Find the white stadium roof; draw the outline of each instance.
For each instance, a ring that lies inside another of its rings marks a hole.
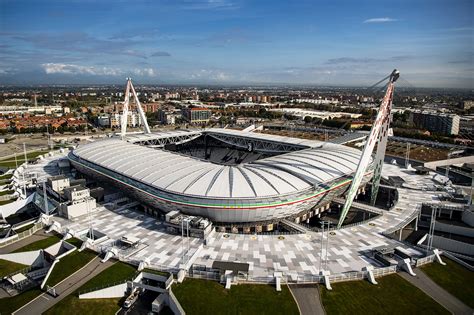
[[[163,190],[179,194],[213,198],[258,198],[293,193],[335,180],[340,177],[355,172],[361,154],[359,150],[340,145],[307,140],[219,129],[218,133],[227,132],[240,136],[256,137],[264,140],[288,142],[306,146],[310,148],[283,154],[243,164],[232,166],[221,165],[173,152],[141,146],[114,138],[102,140],[80,146],[73,151],[75,155],[90,162],[157,188]]]

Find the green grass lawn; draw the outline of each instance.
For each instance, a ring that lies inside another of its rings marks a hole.
[[[328,315],[337,314],[449,314],[449,312],[425,293],[396,274],[393,274],[377,279],[378,285],[371,284],[367,281],[352,281],[332,284],[333,291],[328,291],[325,287],[320,286],[322,302]]]
[[[0,260],[0,278],[2,278],[16,271],[18,271],[28,267],[29,266],[25,265],[9,261],[1,259]]]
[[[97,254],[94,252],[87,249],[79,253],[77,250],[66,256],[60,259],[59,263],[55,265],[47,281],[46,280],[46,285],[53,286],[57,284],[75,272],[80,269],[93,259]]]
[[[0,180],[4,180],[11,179],[13,177],[13,173],[8,174],[0,175]]]
[[[31,251],[42,249],[44,249],[60,241],[62,239],[61,238],[55,235],[43,239],[24,246],[12,252],[14,252],[14,253],[18,252]]]
[[[421,267],[422,271],[430,277],[435,282],[447,291],[472,308],[474,308],[474,272],[470,271],[464,267],[453,261],[443,257],[443,261],[448,265],[444,266],[435,262]]]
[[[24,156],[24,154],[17,154],[16,161],[15,163],[15,157],[11,157],[4,159],[0,160],[0,166],[11,168],[15,168],[17,164],[20,165],[25,161]],[[36,151],[28,153],[27,154],[27,160],[31,160],[41,155],[48,153],[50,151],[44,150],[46,151]]]
[[[10,179],[5,179],[7,178],[1,179],[0,177],[0,185],[8,185],[13,181]]]
[[[13,190],[6,190],[4,191],[0,191],[0,196],[9,195],[13,194],[15,191]]]
[[[15,197],[14,199],[4,200],[0,201],[0,205],[3,205],[11,203],[17,200],[16,199]]]
[[[230,290],[226,290],[223,285],[213,281],[187,278],[183,283],[172,286],[172,290],[187,314],[283,314],[287,315],[294,314],[299,314],[297,306],[287,286],[282,286],[282,292],[277,292],[274,286],[268,285],[259,285],[241,284],[232,286]]]
[[[147,272],[149,273],[158,275],[163,276],[168,278],[170,275],[170,273],[168,272],[160,271],[146,268],[142,270],[144,271],[142,272]]]
[[[65,298],[43,314],[50,315],[70,315],[72,309],[74,314],[85,314],[100,315],[115,314],[119,309],[122,303],[123,298],[105,299],[79,299],[78,294],[79,292],[104,286],[108,284],[124,281],[131,278],[136,273],[136,269],[132,266],[121,262],[118,262],[113,265],[102,272],[98,275],[87,282],[76,291]]]
[[[109,285],[127,280],[133,277],[137,271],[135,267],[121,262],[118,262],[113,265],[105,270],[82,286],[78,291],[80,292],[83,291],[103,287]]]
[[[32,224],[29,224],[25,226],[21,227],[17,229],[15,229],[16,234],[17,233],[20,233],[25,231],[28,230],[34,226],[34,223],[30,223]]]
[[[65,241],[72,245],[78,248],[78,250],[81,246],[83,242],[81,242],[83,241],[74,237],[68,239]]]
[[[5,298],[0,299],[0,314],[10,314],[18,309],[42,293],[42,291],[38,289],[32,289],[27,291],[26,291],[16,296]]]
[[[120,308],[122,303],[120,298],[100,299],[80,299],[73,295],[69,295],[60,302],[42,314],[47,315],[67,315],[76,314],[99,315],[114,315]]]

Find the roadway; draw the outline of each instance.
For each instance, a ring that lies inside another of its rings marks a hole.
[[[54,287],[58,296],[54,297],[47,293],[43,293],[13,313],[13,314],[22,315],[41,314],[59,302],[67,296],[75,291],[91,279],[115,263],[110,260],[104,263],[101,263],[101,258],[97,256],[81,269],[77,271],[67,278],[62,281]]]

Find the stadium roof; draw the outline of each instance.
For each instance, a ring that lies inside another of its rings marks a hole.
[[[177,153],[154,149],[112,138],[81,145],[75,150],[73,154],[90,162],[160,189],[180,194],[214,198],[256,198],[293,193],[311,188],[320,184],[330,182],[345,175],[349,175],[355,171],[361,154],[359,150],[335,144],[319,142],[319,148],[309,148],[234,166],[220,165]]]

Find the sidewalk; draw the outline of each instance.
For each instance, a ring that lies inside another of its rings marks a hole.
[[[43,230],[39,230],[34,234],[28,237],[16,242],[6,246],[2,248],[0,248],[0,254],[7,254],[12,252],[22,247],[35,242],[43,239],[53,235],[54,234],[46,234]]]
[[[53,306],[67,296],[72,293],[88,281],[115,263],[111,260],[101,264],[101,257],[96,257],[81,269],[64,280],[55,286],[57,296],[53,297],[45,292],[13,313],[14,314],[28,315],[35,314],[41,314]]]
[[[414,272],[418,275],[414,277],[404,272],[397,273],[406,280],[420,289],[452,313],[457,315],[460,314],[473,315],[473,310],[441,287],[432,280],[420,269],[415,269]]]
[[[319,293],[318,285],[314,284],[290,284],[288,286],[297,304],[301,315],[321,315],[325,314],[324,308],[323,308]]]

